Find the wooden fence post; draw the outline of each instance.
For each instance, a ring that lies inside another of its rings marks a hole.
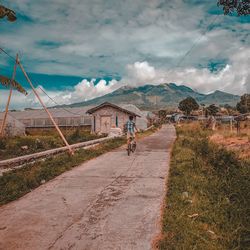
[[[231,117],[230,122],[230,131],[232,134],[233,128],[233,121]]]

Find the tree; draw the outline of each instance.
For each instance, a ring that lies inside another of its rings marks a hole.
[[[239,112],[244,114],[245,113],[249,113],[250,111],[250,94],[243,94],[245,95],[241,96],[241,98],[240,102],[237,103],[236,107]]]
[[[215,116],[219,111],[219,107],[218,107],[214,104],[212,104],[208,106],[207,109],[207,113],[210,115]]]
[[[7,20],[11,22],[12,22],[16,21],[17,17],[16,19],[16,13],[12,10],[7,8],[2,5],[0,5],[0,19],[5,18],[3,17],[7,17]]]
[[[186,99],[182,100],[179,104],[179,109],[184,112],[185,112],[186,115],[190,115],[191,112],[195,110],[198,110],[199,108],[199,106],[195,99],[191,97],[187,97]]]
[[[231,14],[236,11],[239,17],[240,16],[245,16],[250,14],[250,0],[218,0],[217,5],[223,7],[224,14],[226,15]]]

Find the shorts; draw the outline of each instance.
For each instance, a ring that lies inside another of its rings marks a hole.
[[[127,132],[127,139],[130,139],[131,136],[134,140],[135,136],[135,133],[133,133]]]

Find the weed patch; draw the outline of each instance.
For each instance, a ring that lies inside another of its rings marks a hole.
[[[157,246],[160,249],[201,249],[205,250],[222,249],[248,249],[250,241],[250,220],[249,216],[250,198],[250,166],[248,161],[239,160],[236,154],[214,144],[208,141],[209,132],[203,131],[198,126],[195,130],[185,125],[177,129],[178,137],[173,149],[170,170],[168,188],[163,216],[162,237]]]
[[[16,157],[24,155],[43,151],[55,148],[64,146],[63,142],[59,136],[52,135],[34,136],[28,135],[30,136],[24,136],[9,138],[0,139],[0,159],[2,160]],[[81,131],[77,129],[70,134],[66,136],[67,141],[71,144],[87,141],[95,139],[101,138],[101,136],[97,136],[90,133],[86,131]]]

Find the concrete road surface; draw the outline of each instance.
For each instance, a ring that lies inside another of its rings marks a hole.
[[[169,166],[170,150],[175,138],[175,130],[173,126],[167,125],[154,134],[139,141],[137,152],[128,157],[124,147],[105,154],[59,176],[16,201],[0,207],[0,250],[19,249],[27,250],[32,249],[36,250],[43,249],[72,249],[87,250],[98,249],[102,250],[109,249],[138,249],[142,250],[151,248],[152,240],[160,231],[159,221],[161,204],[164,198],[165,190],[165,184],[168,173]]]

